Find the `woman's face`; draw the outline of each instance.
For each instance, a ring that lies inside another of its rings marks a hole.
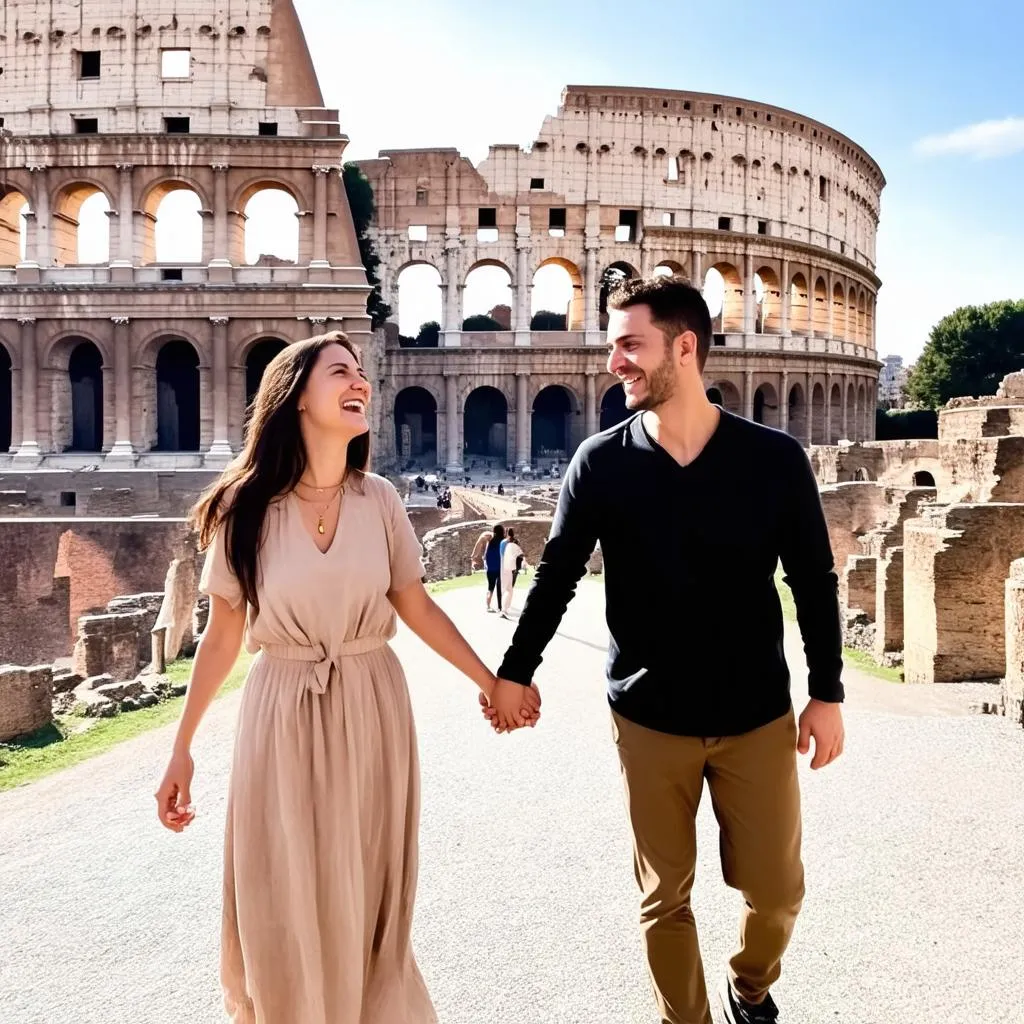
[[[322,431],[356,437],[370,430],[367,415],[372,390],[364,372],[351,352],[339,344],[329,344],[318,355],[299,401],[302,416],[309,424]]]

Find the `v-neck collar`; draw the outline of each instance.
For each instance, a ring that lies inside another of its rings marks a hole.
[[[651,436],[644,424],[642,412],[636,414],[630,426],[631,439],[636,448],[654,453],[659,457],[665,459],[671,467],[680,472],[692,472],[701,466],[718,445],[731,423],[727,423],[733,415],[719,405],[719,419],[714,431],[692,461],[685,465],[680,464],[656,439]]]
[[[341,532],[342,518],[344,513],[346,492],[348,488],[347,484],[341,491],[338,513],[338,517],[334,533],[330,543],[326,549],[321,550],[302,519],[301,511],[297,504],[302,501],[294,491],[288,493],[287,498],[292,499],[289,503],[293,508],[293,514],[298,518],[298,527],[312,547],[314,554],[324,559],[333,552]]]

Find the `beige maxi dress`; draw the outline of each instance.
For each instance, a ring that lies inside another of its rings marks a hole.
[[[343,494],[336,536],[323,554],[304,525],[294,494],[270,506],[260,558],[260,611],[248,610],[245,645],[254,656],[241,699],[229,793],[224,859],[221,976],[227,1010],[236,1024],[434,1024],[436,1016],[413,953],[410,936],[418,866],[419,770],[417,746],[405,676],[388,642],[395,632],[395,614],[385,595],[422,577],[421,549],[397,492],[387,480],[368,474],[353,481]],[[226,561],[221,530],[207,553],[199,589],[238,605],[243,597]]]

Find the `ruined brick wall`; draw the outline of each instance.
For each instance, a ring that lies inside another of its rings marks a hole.
[[[0,519],[0,663],[26,664],[47,663],[70,654],[79,617],[91,611],[103,612],[109,602],[118,596],[161,590],[169,563],[183,550],[188,534],[185,521],[173,519],[112,520]]]
[[[841,572],[849,556],[862,554],[861,538],[870,531],[892,520],[895,514],[889,502],[889,493],[885,487],[870,482],[829,485],[821,488],[821,497],[837,572]]]
[[[52,669],[48,666],[37,666],[26,668],[1,665],[0,670],[0,742],[5,742],[16,737],[41,729],[51,721],[52,691]]]
[[[901,546],[890,549],[878,559],[876,581],[875,612],[875,657],[883,662],[886,655],[902,651],[904,646],[904,551]]]
[[[904,595],[905,677],[908,682],[938,682],[1001,678],[1005,670],[1005,586],[1011,564],[1024,550],[1024,505],[994,503],[985,505],[929,506],[922,517],[904,524]]]
[[[1018,725],[1024,725],[1024,558],[1013,561],[1005,585],[1005,617],[1006,663],[1002,687],[1003,713]]]
[[[993,501],[1014,502],[1024,501],[1024,435],[975,439],[958,439],[944,441],[941,445],[942,477],[939,481],[938,500],[944,503],[981,503]]]
[[[472,553],[477,540],[481,533],[491,529],[494,523],[482,520],[467,522],[433,531],[424,538],[424,551],[428,582],[470,574]],[[513,518],[501,521],[506,527],[512,526],[529,564],[536,565],[539,560],[551,526],[550,519]]]

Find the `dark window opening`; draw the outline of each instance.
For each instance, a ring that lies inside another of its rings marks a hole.
[[[79,54],[79,79],[99,79],[101,76],[101,51],[81,51]]]
[[[496,208],[480,208],[478,212],[478,228],[497,228]]]
[[[416,206],[428,206],[428,193],[427,189],[421,188],[416,189]]]
[[[742,107],[737,107],[736,109],[736,113],[738,117],[742,117],[743,111]]]
[[[60,494],[60,507],[76,507],[77,501],[77,496],[75,491],[62,491]]]
[[[566,226],[566,208],[549,208],[549,228],[559,228],[564,229]]]
[[[713,104],[713,113],[716,115],[720,114],[721,110],[721,104]]]
[[[530,190],[544,190],[544,178],[531,178],[530,183]]]
[[[183,268],[163,268],[161,271],[161,279],[164,281],[183,281]]]
[[[683,107],[684,111],[688,111],[691,110],[691,102],[689,101],[684,101]]]
[[[98,119],[94,118],[74,118],[75,134],[98,134]]]
[[[260,122],[258,132],[259,136],[278,136],[278,122]]]
[[[718,229],[721,230],[727,231],[731,230],[731,217],[723,216],[718,217]]]
[[[714,333],[713,336],[713,345],[719,347],[725,346],[726,342],[726,337],[724,333]]]
[[[619,216],[618,227],[616,228],[615,237],[615,241],[632,242],[637,241],[638,213],[634,210],[619,210]]]
[[[758,235],[768,235],[768,221],[758,221]]]
[[[165,131],[170,134],[186,134],[190,133],[190,117],[164,117]]]
[[[823,201],[827,199],[827,192],[828,180],[823,176],[819,176],[819,198]]]

